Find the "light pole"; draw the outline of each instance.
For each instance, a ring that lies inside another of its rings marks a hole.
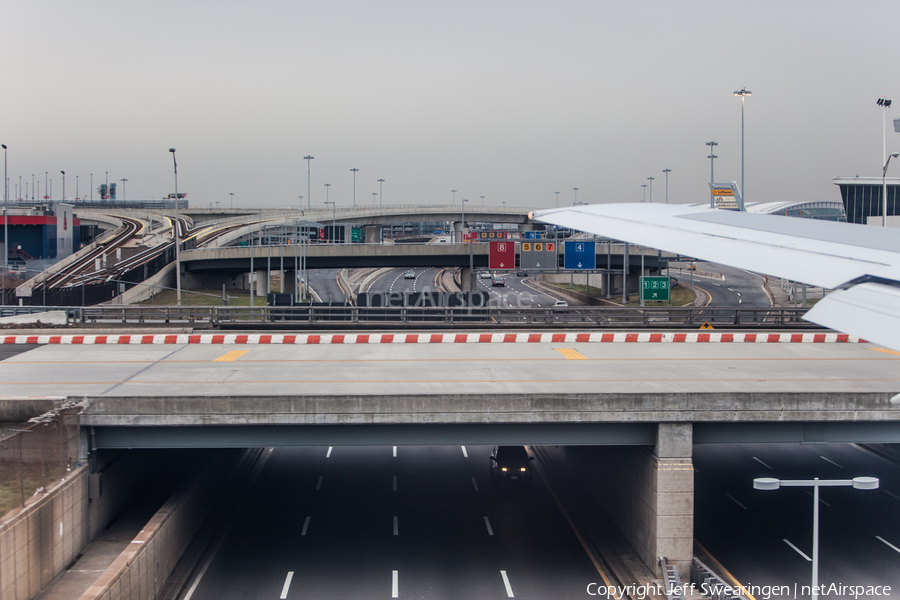
[[[80,176],[76,175],[76,195],[75,199],[78,200],[80,199],[79,190],[79,177]]]
[[[383,184],[385,181],[384,179],[380,179],[376,181],[380,182],[379,183],[379,201],[381,209],[383,210]]]
[[[665,198],[665,202],[667,205],[668,201],[668,175],[672,170],[667,168],[662,171],[665,173],[666,187]]]
[[[580,189],[576,187],[573,188],[574,194],[574,199],[573,206],[576,205],[577,205],[577,191]]]
[[[482,207],[484,207],[484,202],[485,196],[483,195],[481,196],[480,197],[482,201]]]
[[[233,198],[235,194],[233,193],[229,193],[231,204],[231,209],[233,209]]]
[[[127,178],[123,178],[119,180],[122,182],[122,186],[121,201],[123,201],[124,203],[125,197],[124,190],[125,186],[125,182],[129,181],[128,180]]]
[[[48,182],[49,181],[48,176],[48,172],[45,171],[45,194],[47,195],[47,199],[50,199],[50,190]]]
[[[811,600],[818,600],[818,544],[819,533],[818,529],[819,513],[819,487],[851,487],[861,490],[873,490],[879,488],[879,479],[872,477],[857,477],[853,479],[837,480],[821,480],[817,478],[810,480],[781,480],[774,478],[758,478],[753,480],[753,489],[764,490],[776,490],[780,487],[814,487],[813,497],[814,499],[813,520],[812,576]]]
[[[180,230],[178,218],[178,211],[179,199],[177,189],[177,164],[175,152],[176,148],[170,148],[169,151],[173,157],[175,189],[175,220],[174,224],[175,232],[175,257],[176,285],[177,305],[181,306],[182,297],[181,292],[180,259]]]
[[[882,208],[883,212],[883,227],[886,227],[887,207],[887,197],[886,174],[887,169],[891,159],[900,156],[900,153],[896,152],[888,156],[883,169],[883,204]],[[894,204],[895,212],[896,214],[896,194]]]
[[[335,206],[335,202],[326,200],[324,205],[332,204],[333,210],[333,214],[332,235],[331,242],[336,244],[336,225]],[[326,184],[327,186],[331,184]]]
[[[61,171],[62,177],[62,201],[65,202],[65,171]]]
[[[35,194],[35,174],[32,174],[32,188],[31,186],[32,192],[31,199],[32,201],[36,198],[34,198]],[[77,192],[76,195],[77,197]]]
[[[352,168],[350,169],[353,174],[353,203],[354,209],[356,206],[356,173],[360,170],[357,168]]]
[[[718,157],[714,153],[714,148],[719,144],[714,141],[710,141],[705,144],[710,147],[710,153],[707,158],[711,159],[711,177],[710,182],[711,184],[715,183],[714,178],[714,160]],[[711,188],[710,193],[710,209],[715,207],[714,201],[714,197]]]
[[[884,97],[877,100],[877,105],[882,108],[883,120],[882,130],[883,138],[883,160],[887,160],[886,141],[886,113],[887,109],[891,107],[892,102],[893,101]]]
[[[311,195],[310,172],[311,174],[310,167],[311,161],[315,157],[311,155],[308,155],[303,158],[307,160],[308,166],[308,192],[307,196],[308,202],[308,208],[311,208]]]
[[[372,192],[373,198],[373,206],[377,206],[377,199],[378,193],[376,192]]]
[[[740,96],[742,109],[741,111],[742,119],[741,118],[742,126],[742,177],[740,203],[740,210],[743,211],[745,204],[745,175],[744,166],[745,162],[744,157],[745,152],[744,133],[744,105],[745,97],[751,95],[751,92],[743,88],[740,90],[734,92],[734,96]]]
[[[457,191],[458,190],[452,189],[454,190],[450,190],[452,194],[452,204],[455,205],[455,195]]]
[[[643,196],[642,203],[646,202],[646,195],[648,184],[641,184],[641,186],[643,189]]]
[[[2,143],[2,148],[4,151],[4,231],[4,273],[7,269],[8,265],[8,248],[9,244],[8,235],[8,192],[7,163],[7,145]],[[5,288],[4,290],[3,302],[5,304]]]
[[[556,196],[556,208],[559,208],[559,196],[560,192],[559,191],[555,191],[557,192],[554,192]]]
[[[461,220],[461,241],[465,241],[465,203],[469,201],[468,199],[462,199],[461,204],[462,209]]]
[[[93,175],[91,172],[90,177],[90,199],[92,202],[93,198]]]
[[[651,177],[646,178],[650,181],[649,188],[649,200],[651,204],[652,202],[652,181],[656,178],[652,177]]]
[[[298,204],[298,209],[301,210],[301,214],[302,212],[302,200],[303,196],[301,195],[297,197],[300,201]]]

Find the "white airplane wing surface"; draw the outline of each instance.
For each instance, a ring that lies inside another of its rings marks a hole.
[[[827,288],[845,288],[821,300],[806,316],[807,320],[900,350],[900,230],[753,213],[720,210],[694,206],[650,204],[605,204],[535,211],[536,220],[633,243]]]

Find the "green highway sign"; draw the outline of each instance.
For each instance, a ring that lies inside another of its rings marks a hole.
[[[357,227],[353,227],[351,230],[351,242],[356,242],[356,243],[360,242],[361,238],[361,228]]]
[[[670,286],[668,277],[641,277],[641,299],[645,301],[661,301],[666,302],[670,300]]]

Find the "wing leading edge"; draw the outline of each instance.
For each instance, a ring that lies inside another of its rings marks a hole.
[[[850,287],[829,295],[807,314],[806,319],[828,327],[853,334],[900,351],[900,288],[893,285],[900,285],[900,233],[896,230],[770,215],[725,211],[684,205],[608,204],[535,211],[536,220],[629,242],[827,288]],[[852,285],[854,281],[872,280],[881,282]]]

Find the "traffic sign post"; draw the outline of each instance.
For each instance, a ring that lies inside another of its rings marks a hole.
[[[515,243],[511,241],[491,241],[489,249],[489,268],[491,271],[502,270],[513,270],[515,267]]]
[[[670,290],[669,277],[641,277],[641,299],[645,301],[657,301],[666,302],[670,300]]]
[[[592,241],[576,241],[569,240],[564,243],[564,269],[569,270],[596,270],[596,242]]]

